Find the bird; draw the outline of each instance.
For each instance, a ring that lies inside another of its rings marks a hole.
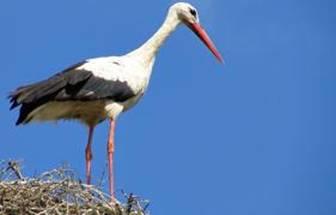
[[[186,2],[178,2],[169,7],[166,17],[159,28],[144,44],[132,51],[124,55],[96,57],[81,61],[46,79],[38,82],[22,86],[9,93],[9,98],[11,105],[10,110],[19,107],[19,115],[15,125],[25,124],[36,122],[66,120],[76,120],[87,126],[88,130],[88,136],[85,151],[85,169],[86,183],[91,185],[92,142],[94,130],[96,125],[106,120],[109,122],[109,128],[107,142],[108,178],[108,187],[112,203],[116,201],[115,197],[114,182],[114,165],[115,129],[118,116],[132,107],[142,98],[148,86],[156,56],[161,46],[176,28],[181,25],[185,25],[194,32],[197,36],[207,47],[217,59],[219,62],[223,62],[222,56],[200,23],[199,18],[199,14],[195,7]]]

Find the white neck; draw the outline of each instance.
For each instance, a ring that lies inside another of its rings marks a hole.
[[[169,12],[165,20],[161,26],[158,30],[148,41],[138,48],[126,55],[130,56],[139,57],[140,57],[143,62],[146,63],[151,64],[155,58],[155,56],[161,46],[165,41],[168,37],[176,28],[181,22],[179,18],[177,16],[173,11],[169,11]]]

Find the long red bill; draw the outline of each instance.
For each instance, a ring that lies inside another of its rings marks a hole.
[[[221,55],[208,35],[201,25],[198,23],[189,23],[188,26],[202,41],[209,49],[218,60],[219,61],[222,63],[223,63],[223,59]]]

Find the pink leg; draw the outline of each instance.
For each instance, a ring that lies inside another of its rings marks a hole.
[[[85,150],[86,169],[86,183],[89,184],[91,183],[91,168],[92,154],[91,147],[92,143],[92,139],[94,130],[94,128],[95,127],[91,126],[89,128],[88,141]]]
[[[114,202],[115,202],[114,183],[114,179],[113,164],[114,146],[114,141],[115,125],[115,121],[111,119],[110,122],[110,126],[108,140],[107,148],[108,158],[108,162],[109,180],[109,189],[111,197],[111,201]]]

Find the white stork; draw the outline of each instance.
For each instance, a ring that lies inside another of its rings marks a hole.
[[[107,147],[109,179],[109,189],[112,201],[115,202],[114,193],[113,160],[114,150],[114,139],[115,123],[120,113],[124,112],[136,104],[144,94],[149,82],[156,54],[161,46],[167,38],[180,24],[184,24],[190,28],[203,42],[220,62],[222,62],[222,57],[205,31],[200,24],[197,11],[191,4],[181,2],[175,4],[170,7],[166,18],[159,30],[145,43],[140,47],[125,55],[121,56],[111,56],[88,59],[70,67],[61,72],[56,74],[45,80],[18,88],[9,95],[10,102],[12,102],[11,109],[20,106],[20,113],[16,125],[29,123],[35,121],[51,121],[63,119],[73,119],[78,120],[88,126],[88,141],[85,149],[86,171],[86,181],[89,185],[91,181],[91,166],[92,154],[91,149],[93,132],[96,125],[106,119],[109,119],[109,131]]]

